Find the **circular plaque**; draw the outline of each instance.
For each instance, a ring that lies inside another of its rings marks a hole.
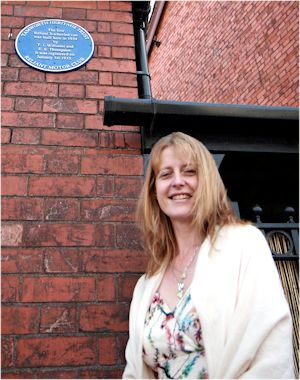
[[[27,65],[43,71],[52,72],[62,72],[77,69],[89,61],[93,54],[94,50],[94,42],[90,34],[82,27],[72,22],[58,19],[51,19],[47,20],[42,20],[28,25],[19,32],[15,42],[15,48],[18,55]]]

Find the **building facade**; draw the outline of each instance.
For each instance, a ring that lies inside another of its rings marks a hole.
[[[134,4],[126,1],[2,1],[2,8],[2,319],[2,378],[120,378],[125,363],[124,352],[128,336],[128,311],[134,285],[147,263],[134,217],[136,202],[143,180],[144,132],[138,125],[119,124],[108,127],[103,122],[105,95],[134,100],[141,96],[137,76],[137,35],[134,31]],[[153,97],[163,100],[298,107],[298,4],[294,2],[192,2],[157,2],[148,27],[149,65]],[[255,221],[281,222],[288,218],[298,219],[296,148],[283,140],[284,132],[257,139],[260,152],[244,143],[230,153],[211,147],[214,154],[226,155],[219,167],[232,200],[237,202],[241,215],[250,219],[253,215],[253,206],[259,202],[262,211],[256,208]],[[91,35],[95,44],[95,51],[90,61],[79,70],[52,74],[25,65],[15,52],[15,40],[22,27],[43,19],[58,19],[71,21],[85,28]],[[295,210],[284,213],[287,206]],[[158,17],[157,7],[162,7]]]

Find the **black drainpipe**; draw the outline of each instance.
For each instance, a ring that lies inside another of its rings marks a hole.
[[[148,64],[145,41],[145,29],[147,25],[147,21],[148,15],[150,11],[150,1],[132,1],[133,19],[134,27],[135,43],[137,74],[138,88],[139,98],[146,99],[151,99],[152,95],[149,70],[148,69]]]

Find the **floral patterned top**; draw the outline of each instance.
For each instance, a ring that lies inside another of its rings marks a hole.
[[[199,319],[191,298],[190,290],[189,288],[172,312],[160,296],[159,292],[156,292],[153,299],[146,316],[143,341],[143,359],[147,365],[151,367],[158,378],[181,379],[185,378],[202,379],[208,379],[207,365],[205,355]]]

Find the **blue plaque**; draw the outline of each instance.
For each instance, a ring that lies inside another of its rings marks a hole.
[[[63,72],[77,69],[89,61],[93,54],[94,50],[94,42],[90,34],[83,28],[77,24],[68,21],[57,19],[49,19],[32,23],[21,30],[18,35],[15,42],[15,48],[18,55],[27,65],[43,71],[52,72]]]

